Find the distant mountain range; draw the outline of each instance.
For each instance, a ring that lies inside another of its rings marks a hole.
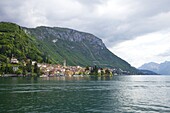
[[[119,68],[125,71],[130,72],[130,74],[137,74],[140,72],[139,71],[124,60],[120,58],[108,50],[102,40],[92,34],[87,33],[78,31],[72,29],[55,27],[47,27],[43,26],[34,28],[30,28],[22,27],[14,23],[0,22],[0,51],[1,49],[0,57],[0,61],[5,63],[6,59],[10,59],[13,54],[19,61],[26,59],[28,59],[35,60],[39,62],[45,62],[62,64],[64,60],[66,60],[68,65],[92,66],[96,65],[100,67],[104,67]]]
[[[141,73],[143,73],[145,75],[159,75],[159,74],[149,70],[139,69]]]
[[[166,61],[164,62],[159,64],[159,63],[152,62],[144,64],[140,67],[138,68],[140,69],[153,71],[153,72],[164,75],[170,75],[170,61]]]

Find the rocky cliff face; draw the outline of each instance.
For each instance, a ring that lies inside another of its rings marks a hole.
[[[34,35],[36,37],[41,40],[52,39],[52,40],[54,43],[59,40],[57,39],[65,40],[73,42],[78,42],[76,43],[87,41],[92,45],[96,45],[98,47],[102,48],[106,48],[103,42],[102,41],[102,40],[91,34],[77,31],[72,29],[64,28],[52,27],[54,28],[48,27],[40,26],[42,27],[38,27],[35,29],[25,29],[27,33]]]
[[[76,65],[87,66],[97,65],[101,67],[115,67],[120,68],[124,70],[136,73],[137,71],[136,69],[132,67],[125,61],[115,55],[108,50],[102,41],[102,40],[91,34],[78,31],[66,28],[51,27],[47,27],[41,26],[42,27],[32,28],[23,28],[27,34],[31,35],[37,38],[42,44],[38,45],[42,51],[46,51],[46,54],[50,57],[57,63],[62,63],[64,59],[66,59],[69,66],[70,65]]]

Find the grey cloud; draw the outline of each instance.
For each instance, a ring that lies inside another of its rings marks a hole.
[[[169,57],[170,55],[170,49],[165,52],[160,54],[158,54],[158,56],[163,57]]]
[[[75,1],[82,3],[80,4],[90,5],[101,4],[107,1],[108,0],[77,0]]]
[[[40,25],[58,26],[65,27],[73,28],[79,30],[89,32],[103,39],[107,47],[111,47],[123,41],[132,39],[138,36],[143,35],[150,33],[164,30],[169,29],[170,23],[170,6],[169,8],[170,0],[143,0],[139,1],[135,0],[61,0],[23,0],[25,1],[19,0],[2,0],[0,3],[0,21],[8,21],[15,22],[23,26],[34,27]],[[112,3],[116,3],[114,4],[109,4],[114,7],[109,9],[105,8],[108,2]],[[103,14],[99,14],[97,7],[103,7]],[[114,5],[118,4],[118,9],[115,9]],[[120,15],[116,13],[120,11]],[[72,2],[74,4],[67,4]]]

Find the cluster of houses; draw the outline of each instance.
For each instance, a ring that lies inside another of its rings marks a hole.
[[[89,74],[90,72],[90,70],[86,70],[85,68],[78,66],[64,66],[60,65],[48,64],[38,64],[38,66],[43,74],[45,75],[52,76],[69,76],[78,75]]]
[[[90,72],[90,70],[85,70],[85,68],[78,66],[66,66],[66,61],[64,60],[63,66],[58,64],[54,64],[38,63],[37,65],[40,69],[43,74],[43,76],[69,76],[78,75],[89,74]],[[12,57],[10,61],[11,64],[17,64],[20,62],[16,59],[18,58]],[[19,69],[19,65],[13,65],[13,71],[15,72]],[[33,65],[38,62],[35,61],[32,61],[32,65]]]
[[[37,63],[37,65],[40,69],[43,74],[44,75],[40,75],[43,76],[69,76],[84,75],[89,75],[91,71],[94,68],[92,67],[88,67],[88,69],[84,67],[78,66],[66,66],[66,61],[65,59],[63,65],[57,64],[49,64],[41,63]],[[112,69],[105,68],[103,69],[98,68],[98,73],[101,73],[103,71],[104,73],[109,70],[110,73],[111,71],[111,74],[115,75],[119,75],[120,73],[123,74],[123,73],[126,74],[129,72],[123,71],[124,70],[114,68]],[[10,62],[13,64],[18,64],[19,62],[16,58],[12,57]],[[17,71],[19,66],[15,65],[14,67],[13,65],[13,70],[16,71]],[[36,62],[37,61],[32,61],[32,65],[34,65]]]
[[[48,64],[38,64],[38,67],[40,67],[40,70],[45,74],[41,76],[44,77],[48,75],[49,76],[71,76],[69,77],[73,76],[77,76],[90,75],[90,74],[93,69],[93,67],[88,67],[88,69],[84,67],[78,66],[64,66],[60,65]],[[98,68],[97,73],[100,74],[101,74],[103,70],[103,73],[107,73],[105,72],[108,71],[112,74],[117,75],[119,74],[115,72],[116,73],[113,73],[115,69],[110,69],[106,68],[102,69],[103,68]]]

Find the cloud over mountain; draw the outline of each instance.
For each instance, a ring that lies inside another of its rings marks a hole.
[[[6,21],[15,22],[23,26],[32,27],[43,25],[54,26],[67,27],[75,29],[92,33],[97,36],[101,38],[105,43],[107,47],[108,47],[113,51],[115,50],[110,48],[112,48],[125,41],[130,40],[134,40],[138,37],[153,33],[160,33],[165,32],[170,33],[170,6],[169,8],[170,1],[168,0],[109,0],[2,0],[0,4],[0,21]],[[154,40],[154,37],[151,39]]]

